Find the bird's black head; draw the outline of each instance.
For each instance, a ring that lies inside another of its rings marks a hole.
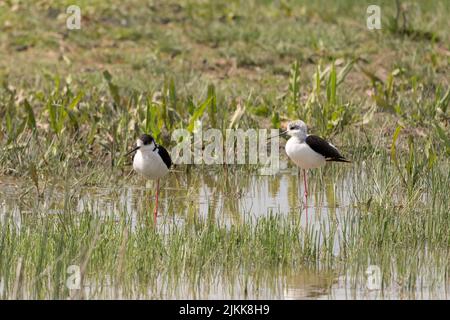
[[[142,134],[139,139],[141,140],[143,145],[148,145],[152,143],[153,141],[154,143],[154,138],[150,135],[146,134]]]
[[[125,156],[127,156],[132,153],[133,153],[138,150],[142,147],[148,145],[152,145],[150,144],[154,143],[154,138],[150,135],[146,134],[142,134],[136,142],[136,147],[127,153],[126,154]],[[156,144],[154,146],[156,149]]]

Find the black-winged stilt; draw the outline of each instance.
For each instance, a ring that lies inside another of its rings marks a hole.
[[[152,136],[147,134],[143,134],[136,140],[136,147],[125,155],[127,156],[136,151],[133,161],[133,166],[134,170],[148,179],[155,180],[157,181],[156,194],[156,200],[154,212],[155,223],[158,209],[159,189],[159,180],[168,173],[172,163],[170,156],[166,149],[160,145],[157,144]]]
[[[286,144],[285,149],[288,156],[299,168],[303,170],[305,191],[304,192],[305,197],[308,197],[307,178],[306,170],[321,167],[328,161],[343,162],[351,162],[342,156],[335,146],[323,139],[317,136],[308,134],[306,124],[301,120],[297,120],[288,123],[287,130],[281,133],[290,135],[291,137]]]

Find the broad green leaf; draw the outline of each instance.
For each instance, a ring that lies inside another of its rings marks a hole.
[[[58,128],[57,123],[55,106],[53,104],[51,99],[49,99],[47,103],[47,110],[49,114],[49,120],[50,126],[55,133],[58,134]]]
[[[82,92],[80,92],[69,105],[68,108],[68,110],[73,110],[78,104],[84,95],[84,93]]]
[[[106,69],[103,73],[103,75],[108,84],[109,90],[112,97],[114,101],[117,106],[120,106],[120,99],[119,90],[117,86],[112,82],[112,76]]]
[[[30,129],[35,130],[36,128],[36,122],[34,113],[27,99],[25,99],[24,102],[25,109],[27,113],[27,122]]]
[[[329,104],[334,105],[336,104],[336,72],[334,63],[333,62],[329,78],[327,89],[327,100]]]
[[[449,105],[450,99],[450,88],[449,88],[444,95],[440,100],[437,107],[441,109],[444,113],[446,113],[448,105]]]
[[[343,82],[348,74],[352,69],[354,64],[354,60],[351,60],[342,68],[337,76],[337,86]]]
[[[295,61],[292,66],[291,71],[290,70],[291,75],[289,83],[289,90],[291,94],[291,98],[292,102],[289,106],[290,106],[289,111],[290,114],[294,114],[295,110],[297,107],[298,98],[299,92],[299,66],[298,61]]]
[[[447,155],[450,155],[450,138],[443,128],[438,124],[435,124],[434,126],[439,137],[441,139],[445,146]]]
[[[210,97],[205,100],[195,111],[190,120],[187,129],[189,132],[193,132],[195,123],[196,121],[197,120],[203,115],[206,108],[210,104],[212,97],[211,95]]]
[[[403,127],[398,125],[394,133],[392,142],[391,147],[391,159],[396,162],[397,162],[396,153],[396,142],[400,133],[400,132]]]
[[[217,112],[216,97],[216,93],[215,86],[211,83],[208,87],[208,96],[209,104],[208,102],[209,107],[208,110],[209,118],[213,127],[217,127],[216,116]]]

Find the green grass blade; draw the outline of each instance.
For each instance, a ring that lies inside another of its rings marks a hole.
[[[206,109],[210,104],[212,97],[211,95],[210,97],[205,100],[195,111],[190,120],[187,129],[189,132],[193,132],[195,124],[196,121],[200,118],[201,118],[204,113]]]
[[[36,122],[34,113],[32,108],[29,103],[27,99],[25,99],[24,102],[24,106],[27,113],[27,123],[29,128],[33,130],[37,129],[36,128]]]

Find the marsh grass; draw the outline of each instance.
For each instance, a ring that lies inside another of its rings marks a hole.
[[[112,0],[113,7],[100,1],[83,2],[83,32],[67,32],[63,27],[65,1],[41,1],[37,4],[0,4],[1,31],[0,92],[0,261],[0,298],[129,298],[288,297],[289,282],[313,273],[326,295],[342,280],[345,287],[365,296],[366,269],[370,265],[378,265],[382,272],[382,297],[419,297],[424,290],[431,295],[447,290],[450,239],[449,196],[450,177],[448,124],[450,120],[448,1],[394,3],[382,1],[384,30],[368,33],[362,18],[367,6],[359,2],[221,2],[185,1],[144,5],[138,0],[124,4]],[[193,132],[195,122],[202,121],[204,129],[251,128],[279,128],[295,117],[307,122],[311,132],[329,138],[353,163],[346,166],[332,165],[310,173],[311,200],[308,221],[304,214],[297,173],[290,165],[267,183],[267,197],[278,198],[283,187],[288,188],[287,213],[277,208],[265,208],[254,217],[242,207],[241,199],[267,182],[267,177],[256,177],[258,166],[176,166],[163,187],[164,213],[156,227],[148,218],[153,194],[141,179],[131,174],[130,160],[122,157],[140,132],[151,133],[168,148],[174,145],[169,133],[181,127]],[[83,285],[92,291],[67,289],[68,266],[79,265]],[[130,184],[136,189],[133,210],[119,201]],[[197,202],[208,189],[207,207],[203,215]]]
[[[91,212],[85,212],[73,218],[53,219],[31,219],[23,216],[21,229],[11,228],[11,221],[7,217],[2,224],[2,248],[10,247],[14,242],[15,253],[2,250],[3,257],[1,270],[4,277],[5,297],[10,297],[12,289],[19,280],[18,297],[55,298],[67,297],[69,293],[65,285],[67,267],[72,264],[80,265],[84,278],[92,280],[107,274],[114,280],[114,285],[124,291],[122,295],[126,298],[130,294],[127,290],[127,285],[135,286],[134,279],[138,279],[137,284],[147,290],[157,289],[151,284],[161,281],[167,281],[176,290],[178,282],[190,281],[193,287],[200,281],[206,281],[217,273],[225,277],[241,274],[244,269],[246,274],[253,274],[257,277],[266,268],[278,269],[299,259],[300,246],[291,243],[298,243],[299,229],[298,224],[287,224],[274,217],[259,220],[256,224],[246,224],[224,228],[215,223],[195,222],[178,227],[167,227],[163,235],[147,224],[138,227],[134,230],[123,220],[93,217]],[[20,271],[16,268],[20,264]]]
[[[293,214],[281,215],[270,211],[257,217],[244,214],[237,205],[224,207],[222,214],[235,212],[242,217],[236,219],[232,213],[232,223],[228,223],[211,211],[205,216],[199,216],[194,202],[179,203],[176,193],[166,194],[164,214],[155,227],[149,216],[148,206],[138,200],[137,215],[133,217],[125,205],[106,211],[104,207],[86,206],[81,211],[75,199],[83,187],[59,188],[61,205],[52,215],[43,200],[37,197],[18,206],[5,207],[0,221],[2,257],[0,268],[3,278],[4,298],[18,297],[29,298],[69,298],[110,297],[127,298],[210,297],[283,297],[279,282],[296,270],[343,275],[351,279],[350,288],[357,292],[364,291],[367,266],[376,264],[382,270],[384,297],[395,296],[416,297],[422,289],[428,292],[441,292],[448,271],[449,197],[439,191],[450,179],[447,171],[431,170],[415,185],[412,193],[405,188],[399,176],[392,178],[396,168],[387,173],[383,162],[372,165],[356,166],[351,169],[331,167],[326,170],[335,172],[335,182],[324,182],[317,173],[312,175],[318,179],[312,186],[312,194],[329,186],[336,190],[351,182],[350,198],[337,193],[332,197],[350,202],[332,205],[323,219],[324,211],[311,210],[306,224],[303,210],[299,207]],[[68,290],[65,283],[70,275],[67,271],[70,265],[81,266],[84,291]],[[246,181],[243,174],[241,179],[233,179],[214,193],[230,196],[229,190]],[[192,199],[198,197],[199,180],[190,185],[180,182],[188,190],[180,191],[180,195],[192,194]],[[322,206],[320,198],[315,198],[315,206]],[[323,289],[330,290],[334,285],[332,281]],[[425,181],[431,184],[429,191],[423,184]],[[135,195],[140,199],[146,192]],[[294,183],[298,185],[297,177],[293,176]]]

